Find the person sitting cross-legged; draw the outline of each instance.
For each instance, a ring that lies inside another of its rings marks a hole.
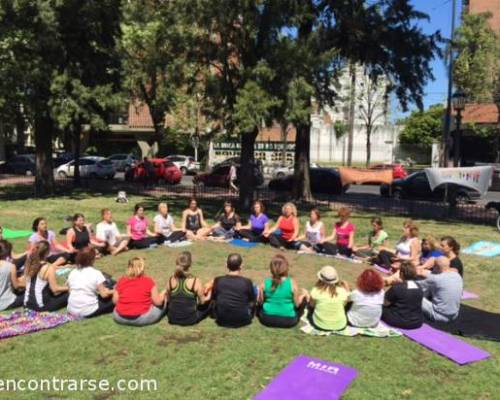
[[[10,262],[12,250],[12,246],[7,240],[0,240],[0,311],[7,309],[16,308],[23,305],[24,296],[24,292],[25,282],[24,276],[18,278],[16,267],[12,262]]]
[[[158,238],[158,244],[172,243],[181,241],[185,240],[186,236],[185,232],[181,229],[177,229],[174,223],[173,217],[169,213],[169,209],[167,203],[162,202],[158,206],[158,214],[154,218],[154,231]]]
[[[75,259],[76,268],[70,272],[67,281],[70,293],[68,300],[68,312],[79,317],[89,318],[112,312],[114,307],[112,300],[113,290],[108,287],[111,284],[101,271],[93,267],[96,257],[96,250],[91,247],[85,247],[77,252]]]
[[[375,327],[379,324],[382,313],[382,308],[384,301],[384,281],[380,274],[372,269],[366,269],[358,276],[357,283],[357,288],[350,293],[349,298],[350,305],[347,314],[349,324],[356,327],[365,328]]]
[[[233,253],[228,256],[227,261],[227,265],[228,273],[224,276],[219,276],[205,286],[205,293],[211,296],[213,309],[216,322],[220,326],[236,328],[251,324],[254,315],[255,305],[257,297],[257,291],[250,279],[242,276],[242,259],[239,254]]]
[[[423,291],[414,280],[417,278],[416,269],[413,263],[409,261],[401,262],[399,273],[399,278],[385,294],[385,298],[382,315],[382,321],[396,328],[411,329],[416,329],[421,327],[423,323],[422,301],[423,297]]]
[[[349,287],[347,283],[339,279],[336,269],[332,266],[324,266],[317,274],[318,280],[315,286],[310,293],[310,309],[308,315],[309,321],[315,329],[326,331],[337,331],[342,330],[346,327],[347,323],[345,308],[348,299]]]
[[[269,327],[286,328],[290,328],[294,326],[298,323],[307,303],[308,293],[303,289],[299,289],[297,281],[289,276],[289,263],[285,256],[281,254],[277,254],[271,259],[270,266],[271,277],[265,279],[259,290],[259,301],[262,305],[258,312],[259,321],[264,325]]]
[[[130,217],[127,223],[127,234],[130,238],[128,247],[131,249],[144,249],[158,244],[158,236],[149,229],[149,221],[145,214],[145,207],[141,204],[136,204],[134,208],[134,215]]]
[[[425,317],[431,321],[444,322],[450,322],[454,320],[458,317],[463,289],[463,281],[461,276],[455,269],[451,268],[449,258],[442,256],[436,259],[437,272],[433,273],[425,269],[421,272],[426,279],[416,282],[424,291],[424,297],[422,301],[422,309]]]
[[[300,242],[296,241],[299,235],[300,223],[297,214],[297,208],[293,203],[289,202],[282,206],[282,214],[278,219],[274,226],[264,231],[263,236],[268,239],[271,246],[281,249],[292,249],[297,250],[300,246]]]
[[[232,239],[236,236],[236,231],[241,227],[239,215],[235,211],[233,204],[229,201],[224,202],[223,212],[217,220],[216,224],[211,227],[211,233],[214,237],[219,239],[226,240]]]
[[[165,291],[159,292],[155,283],[149,276],[145,275],[145,260],[139,257],[135,257],[129,260],[126,275],[118,280],[113,295],[113,302],[115,306],[113,313],[113,318],[115,322],[125,325],[138,326],[144,326],[153,324],[159,321],[164,314],[165,308]]]
[[[105,208],[101,211],[102,221],[96,225],[96,239],[106,244],[107,249],[111,255],[115,256],[121,252],[128,250],[129,239],[126,235],[122,235],[113,219],[112,213],[109,209]]]
[[[192,257],[190,252],[185,251],[178,255],[176,261],[176,267],[174,275],[169,278],[166,291],[168,304],[167,313],[169,324],[185,326],[193,325],[198,323],[208,316],[209,310],[209,303],[210,297],[205,294],[204,288],[200,279],[192,275],[189,271],[192,264]]]

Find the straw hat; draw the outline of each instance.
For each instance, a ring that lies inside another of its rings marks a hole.
[[[336,284],[339,280],[338,274],[336,270],[333,266],[325,266],[321,268],[321,269],[317,274],[319,280],[325,283],[330,284]]]

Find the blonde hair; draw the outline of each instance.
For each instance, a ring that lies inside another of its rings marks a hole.
[[[130,259],[128,263],[127,272],[127,276],[131,278],[138,277],[142,275],[143,275],[145,268],[145,261],[143,258],[139,257],[135,257],[131,259]]]
[[[297,209],[294,203],[290,202],[286,202],[282,207],[282,211],[281,209],[283,216],[285,213],[285,209],[288,207],[290,207],[292,211],[292,213],[291,214],[296,217],[297,217]]]
[[[417,224],[411,219],[408,219],[404,221],[403,226],[404,228],[408,228],[410,232],[411,237],[414,238],[419,236],[419,228]]]
[[[341,218],[346,218],[346,219],[350,217],[351,213],[351,209],[348,207],[342,206],[344,207],[340,207],[340,208],[338,211],[338,217]]]
[[[430,235],[426,235],[423,240],[428,243],[431,249],[434,250],[438,249],[439,250],[441,249],[441,245],[440,243],[434,236]]]

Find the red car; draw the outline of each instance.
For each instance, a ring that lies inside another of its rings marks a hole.
[[[403,179],[408,175],[403,165],[401,164],[379,164],[371,166],[370,165],[369,169],[376,170],[381,170],[392,169],[393,173],[393,179]]]
[[[159,158],[157,159],[150,159],[150,162],[153,164],[155,172],[155,178],[156,182],[164,182],[170,184],[178,184],[182,178],[182,174],[179,168],[177,167],[171,162]],[[145,177],[145,172],[143,160],[137,164],[133,165],[131,168],[126,171],[125,176],[125,180],[130,181],[143,181]]]

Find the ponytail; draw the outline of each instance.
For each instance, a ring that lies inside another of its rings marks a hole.
[[[24,273],[26,277],[31,279],[38,274],[42,266],[42,264],[45,260],[49,253],[50,247],[49,243],[46,241],[39,241],[34,247],[31,253],[28,257],[26,263]]]
[[[281,284],[282,278],[288,276],[289,269],[289,265],[288,261],[285,256],[280,254],[276,254],[271,260],[270,265],[270,270],[272,277],[272,283],[271,290],[274,291]]]

